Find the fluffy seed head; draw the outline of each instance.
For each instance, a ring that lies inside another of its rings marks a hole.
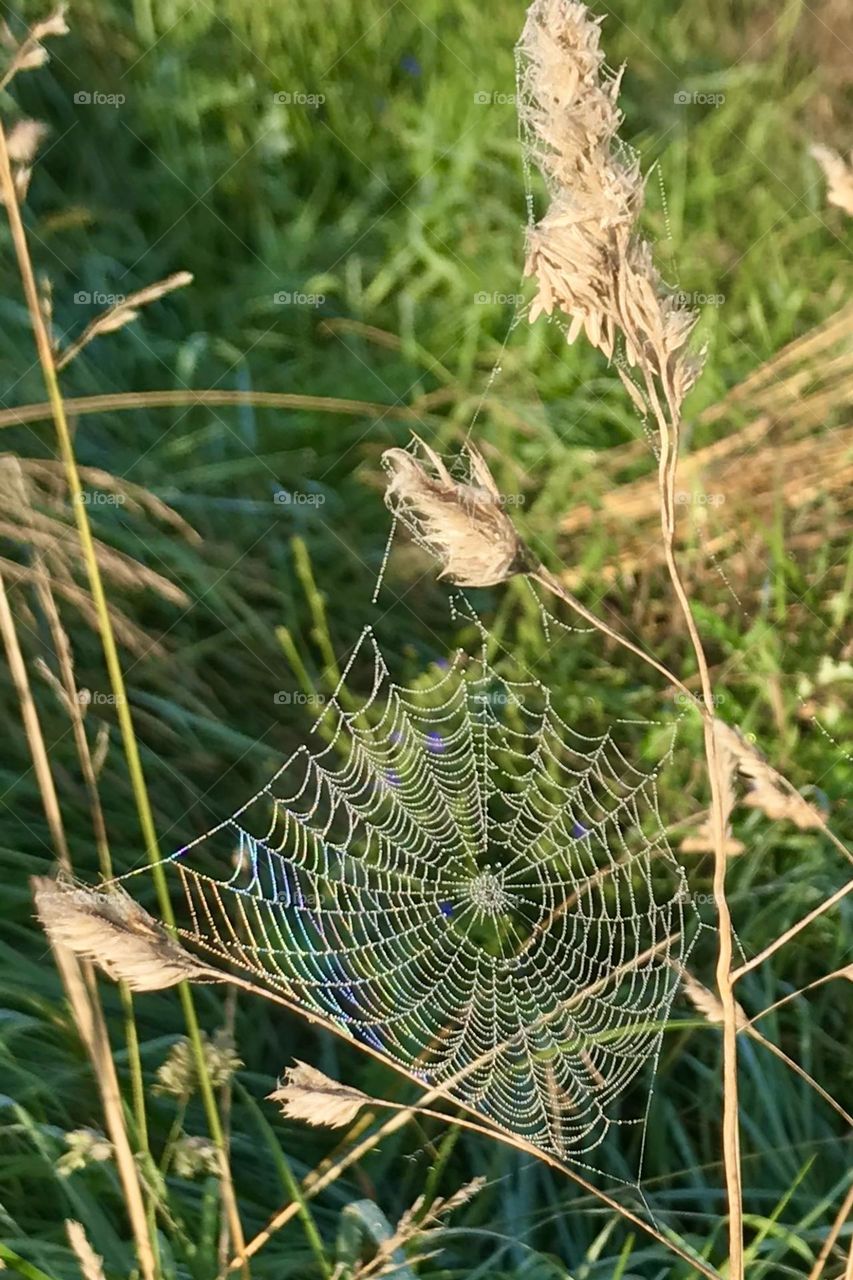
[[[280,1103],[283,1114],[289,1118],[303,1121],[309,1124],[333,1127],[341,1127],[351,1122],[362,1107],[372,1101],[370,1097],[362,1092],[333,1080],[317,1069],[296,1059],[294,1065],[286,1071],[279,1087],[269,1096],[270,1100]]]
[[[420,441],[426,461],[401,448],[388,449],[381,460],[389,477],[385,498],[386,505],[411,533],[416,542],[436,559],[441,567],[440,576],[460,586],[493,586],[516,574],[528,572],[536,566],[535,560],[522,541],[504,510],[499,492],[483,458],[471,445],[467,446],[468,482],[459,482],[453,479],[440,457]]]
[[[687,354],[685,347],[696,318],[664,284],[653,264],[650,246],[639,236],[637,221],[643,202],[643,183],[637,160],[616,136],[622,120],[617,103],[621,75],[608,72],[600,45],[600,21],[576,0],[533,0],[519,44],[523,64],[519,111],[528,147],[545,178],[550,194],[550,208],[529,234],[526,274],[535,278],[539,289],[530,309],[530,319],[559,310],[571,319],[566,338],[572,343],[581,331],[610,359],[614,354],[617,335],[621,334],[628,364],[640,366],[657,378],[665,378],[673,398],[680,401],[698,377],[702,359]],[[621,369],[620,374],[631,390],[632,380]],[[637,388],[631,394],[646,408]]]
[[[185,980],[218,980],[215,972],[202,965],[187,952],[141,907],[124,890],[99,891],[44,877],[34,877],[31,881],[38,916],[52,943],[64,947],[97,964],[114,980],[126,980],[131,988],[138,991],[157,990],[175,985]]]

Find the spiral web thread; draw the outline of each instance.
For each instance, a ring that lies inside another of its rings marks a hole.
[[[573,1158],[599,1145],[611,1123],[642,1123],[650,1093],[634,1118],[616,1115],[617,1100],[645,1068],[650,1076],[688,943],[685,931],[688,898],[683,873],[671,854],[657,810],[656,769],[643,773],[625,757],[611,735],[585,737],[559,717],[544,686],[534,679],[511,681],[497,674],[485,657],[459,652],[445,670],[434,668],[412,688],[394,684],[369,627],[350,661],[372,657],[373,689],[356,711],[341,683],[308,737],[317,747],[300,746],[256,797],[227,820],[165,861],[181,884],[190,921],[183,937],[251,975],[392,1061],[431,1088],[438,1086],[487,1120],[561,1158]]]

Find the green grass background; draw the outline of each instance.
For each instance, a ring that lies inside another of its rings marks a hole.
[[[341,664],[368,620],[410,678],[456,642],[442,594],[421,562],[400,554],[376,607],[369,600],[388,532],[377,463],[382,449],[410,438],[394,407],[432,392],[417,430],[443,448],[458,445],[487,386],[489,399],[475,426],[505,490],[526,495],[518,522],[547,562],[604,566],[617,550],[595,527],[570,545],[556,535],[557,518],[594,488],[599,454],[641,433],[615,373],[581,343],[568,350],[556,328],[511,324],[523,253],[525,186],[513,105],[476,96],[512,94],[521,4],[341,2],[79,0],[49,68],[20,78],[2,105],[51,125],[26,215],[39,270],[52,281],[56,333],[74,336],[98,309],[74,295],[127,293],[178,268],[194,272],[193,286],[147,309],[136,324],[91,346],[63,378],[67,396],[161,388],[259,389],[345,397],[391,406],[383,416],[200,407],[81,416],[75,430],[80,462],[114,471],[171,503],[202,535],[193,546],[156,521],[107,505],[90,509],[100,537],[181,584],[190,603],[181,609],[148,592],[112,591],[113,599],[165,646],[165,656],[124,655],[129,688],[164,849],[179,847],[252,795],[311,722],[311,707],[275,701],[278,691],[330,689],[329,647]],[[836,311],[850,294],[849,229],[831,209],[807,146],[815,136],[841,146],[852,115],[841,84],[846,34],[832,6],[621,0],[607,14],[603,38],[612,64],[625,60],[625,133],[651,169],[645,218],[666,277],[687,291],[726,296],[700,318],[709,364],[690,405],[690,418],[793,338]],[[77,1275],[61,1222],[79,1217],[113,1278],[130,1274],[134,1260],[112,1166],[56,1177],[66,1130],[101,1123],[94,1084],[33,915],[26,878],[53,862],[12,688],[3,674],[0,840],[3,879],[0,960],[0,1240],[56,1280]],[[455,1217],[441,1256],[420,1265],[419,1274],[446,1277],[684,1277],[690,1271],[549,1170],[504,1148],[427,1123],[389,1139],[314,1206],[331,1268],[343,1207],[368,1196],[391,1223],[426,1186],[445,1194],[478,1172],[488,1187]],[[752,733],[799,787],[816,784],[843,836],[851,768],[842,718],[828,737],[797,716],[800,693],[825,654],[841,659],[852,570],[845,530],[831,525],[815,550],[790,552],[784,513],[764,533],[755,589],[740,608],[712,572],[697,607],[714,664],[725,671],[724,716]],[[740,1062],[749,1277],[805,1276],[843,1196],[847,1164],[839,1119],[779,1063],[746,1041]],[[394,1076],[257,999],[238,1004],[238,1047],[245,1064],[232,1122],[234,1175],[247,1232],[255,1232],[287,1197],[280,1156],[301,1176],[333,1141],[280,1121],[262,1097],[295,1054],[356,1085],[404,1097]],[[695,1028],[666,1036],[647,1136],[643,1188],[654,1215],[718,1263],[725,1256],[716,1030]],[[516,585],[479,599],[526,666],[557,689],[568,713],[592,705],[596,724],[657,714],[668,705],[643,669],[586,634],[543,651],[538,613]],[[750,851],[731,865],[732,914],[747,956],[842,884],[846,870],[825,839],[769,824],[754,812],[737,829]],[[850,984],[833,982],[763,1026],[831,1092],[850,1103]],[[844,962],[849,953],[850,906],[842,904],[746,980],[738,994],[751,1013]],[[203,1280],[214,1274],[218,1224],[214,1182],[169,1179],[167,1197],[179,1227],[162,1238],[166,1274]],[[5,223],[0,296],[0,385],[5,406],[45,399]],[[35,683],[78,873],[97,874],[90,822],[65,717],[48,687]],[[644,605],[629,584],[608,587],[605,602],[682,674],[693,670],[661,580],[652,575]],[[118,868],[139,865],[141,844],[110,705],[93,703],[86,724],[110,723],[113,739],[100,782]],[[151,1078],[183,1025],[170,994],[137,1001],[144,1065]],[[258,1255],[252,1274],[274,1280],[320,1274],[298,1220]],[[686,723],[664,801],[677,817],[700,808],[703,796],[696,727]],[[78,614],[66,612],[81,685],[107,691],[98,641]],[[53,456],[52,426],[4,429],[2,449],[28,456]],[[15,597],[27,657],[50,656],[44,629],[25,592]],[[638,1142],[623,1135],[605,1153],[610,1177],[635,1178]],[[152,1143],[162,1144],[174,1116],[169,1100],[151,1098]],[[675,103],[683,89],[725,95],[719,107]],[[205,1027],[221,1025],[221,997],[199,993]],[[105,985],[123,1080],[118,996]],[[124,95],[120,107],[74,102],[78,93]],[[280,293],[324,295],[321,306],[276,303]],[[691,861],[692,887],[709,890],[710,865]],[[280,93],[325,96],[321,107],[275,101]],[[316,504],[275,502],[278,488],[323,499]],[[376,341],[341,319],[396,335],[393,345]],[[192,1103],[186,1131],[204,1132],[201,1108]],[[295,673],[282,627],[300,655],[307,677]]]

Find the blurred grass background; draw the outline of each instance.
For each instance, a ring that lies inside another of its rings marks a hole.
[[[651,457],[617,376],[580,343],[569,350],[555,326],[511,327],[523,256],[526,185],[511,100],[522,5],[365,0],[361,5],[79,0],[49,68],[18,78],[3,108],[50,124],[26,211],[39,271],[52,282],[55,333],[73,338],[102,307],[85,296],[125,294],[178,269],[194,273],[193,286],[147,308],[136,324],[92,344],[63,375],[67,397],[141,390],[207,388],[288,392],[388,406],[354,413],[198,406],[79,415],[77,457],[168,502],[199,536],[184,536],[147,506],[93,501],[90,512],[101,540],[180,587],[181,601],[137,580],[111,585],[111,601],[127,617],[123,658],[163,848],[173,849],[227,815],[259,787],[312,721],[312,705],[280,694],[327,692],[368,620],[410,679],[454,645],[443,595],[420,560],[398,548],[377,606],[369,601],[388,535],[377,459],[416,431],[442,448],[457,446],[482,402],[474,432],[506,492],[522,494],[518,523],[550,564],[569,567],[583,596],[688,675],[687,646],[655,565],[618,573],[619,531],[594,514],[606,490],[650,472]],[[849,146],[852,110],[845,78],[853,21],[840,3],[619,3],[606,12],[604,43],[614,66],[626,59],[624,132],[651,171],[645,220],[667,278],[692,295],[725,299],[701,307],[709,364],[691,403],[690,446],[702,447],[750,425],[750,396],[717,415],[712,406],[789,343],[835,315],[850,297],[849,220],[828,206],[809,143]],[[792,507],[783,494],[791,463],[747,478],[769,501],[716,511],[736,524],[736,540],[713,559],[702,551],[702,522],[690,519],[689,571],[727,719],[744,727],[849,838],[851,652],[844,624],[853,581],[848,499],[827,489]],[[79,1217],[112,1276],[128,1276],[134,1262],[114,1172],[109,1162],[57,1177],[66,1131],[101,1124],[92,1078],[32,913],[27,877],[54,862],[12,687],[4,672],[0,853],[4,881],[0,967],[0,1240],[57,1280],[77,1274],[61,1221]],[[449,1276],[683,1276],[689,1272],[546,1169],[499,1147],[428,1124],[396,1134],[314,1206],[331,1269],[342,1208],[367,1195],[392,1223],[426,1185],[445,1194],[478,1172],[490,1179],[419,1274]],[[846,1161],[839,1119],[779,1063],[745,1042],[742,1055],[744,1171],[753,1276],[806,1276],[843,1195]],[[256,1231],[288,1196],[278,1149],[302,1176],[333,1142],[280,1122],[260,1100],[295,1054],[360,1087],[399,1091],[392,1077],[272,1007],[240,1000],[236,1039],[244,1064],[232,1119],[234,1176],[247,1231]],[[666,1037],[647,1138],[643,1187],[655,1215],[718,1260],[722,1255],[717,1032],[704,1028]],[[748,956],[844,882],[845,866],[823,838],[770,825],[754,812],[737,829],[749,852],[731,864],[733,921]],[[569,713],[592,700],[597,723],[658,714],[665,700],[643,670],[588,635],[543,651],[538,613],[520,586],[480,600],[527,667],[559,690]],[[100,778],[114,861],[123,870],[141,863],[140,841],[98,643],[84,611],[63,600],[92,738],[111,732]],[[834,981],[762,1025],[832,1093],[850,1100],[850,985]],[[851,910],[844,902],[745,981],[739,995],[751,1013],[846,962]],[[177,1226],[163,1244],[166,1273],[205,1280],[215,1272],[218,1233],[215,1183],[169,1176],[167,1196]],[[65,714],[49,685],[33,677],[78,873],[96,877],[91,823]],[[4,220],[0,384],[6,408],[45,400]],[[145,1070],[151,1079],[182,1027],[174,998],[159,994],[136,1002]],[[252,1273],[272,1278],[321,1274],[298,1219],[259,1253]],[[663,800],[678,818],[702,809],[701,775],[690,724]],[[819,420],[799,432],[817,463],[850,422],[850,362]],[[48,420],[2,429],[3,459],[54,460],[53,428]],[[26,656],[53,664],[43,619],[23,578],[12,594]],[[773,422],[784,434],[824,368],[808,369]],[[638,1148],[623,1136],[602,1162],[614,1176],[635,1179]],[[159,1150],[175,1115],[168,1097],[151,1100],[152,1147]],[[4,525],[4,563],[30,564],[29,538]],[[223,1022],[221,997],[201,991],[202,1021],[211,1032]],[[68,524],[60,496],[43,487],[38,508]],[[692,887],[709,890],[710,859],[691,859]],[[590,501],[593,515],[568,536],[561,519]],[[204,1133],[201,1109],[191,1102],[185,1128]],[[104,989],[112,1026],[121,1025],[117,995]],[[723,95],[720,105],[676,100],[682,95]],[[68,543],[68,580],[83,581]],[[84,98],[120,94],[116,107]]]

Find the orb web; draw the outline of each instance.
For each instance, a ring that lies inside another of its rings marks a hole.
[[[184,891],[186,940],[260,980],[489,1121],[565,1160],[593,1149],[614,1123],[642,1122],[650,1085],[637,1086],[644,1101],[628,1115],[621,1098],[645,1069],[650,1076],[685,952],[688,893],[658,813],[657,775],[667,755],[646,771],[633,764],[617,743],[618,724],[601,737],[582,734],[555,711],[548,688],[533,678],[510,680],[481,655],[459,652],[445,669],[433,667],[410,687],[393,682],[371,630],[366,630],[354,656],[372,672],[370,693],[357,705],[343,687],[329,700],[308,737],[262,790],[233,816],[165,861]]]

